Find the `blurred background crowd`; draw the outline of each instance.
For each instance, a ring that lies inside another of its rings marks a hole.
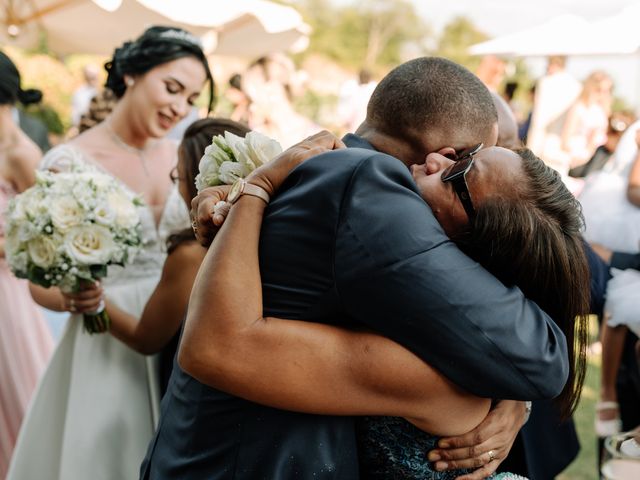
[[[354,131],[366,116],[366,105],[379,79],[398,63],[420,55],[444,56],[471,69],[508,108],[503,113],[518,125],[513,146],[526,145],[563,175],[571,191],[583,201],[587,223],[586,237],[605,263],[599,279],[603,289],[614,273],[608,267],[640,268],[638,236],[640,229],[640,122],[636,119],[640,108],[639,35],[631,36],[623,24],[618,26],[619,41],[592,43],[597,29],[611,28],[612,22],[585,22],[563,17],[546,25],[547,30],[523,29],[519,37],[512,34],[492,39],[468,15],[455,16],[437,30],[409,0],[379,0],[368,2],[317,0],[278,2],[181,2],[181,12],[173,12],[166,4],[147,11],[150,1],[125,0],[120,7],[128,12],[104,10],[94,2],[0,1],[0,48],[16,64],[24,91],[31,87],[43,92],[20,96],[11,107],[12,118],[43,153],[107,119],[119,99],[105,86],[106,72],[102,67],[111,51],[124,40],[137,37],[149,23],[182,26],[202,38],[216,85],[215,117],[225,117],[277,139],[285,148],[324,127],[339,135]],[[597,479],[598,438],[640,425],[640,378],[635,348],[637,337],[623,325],[608,325],[602,304],[594,309],[588,377],[580,406],[574,418],[582,450],[571,450],[558,479]],[[210,91],[204,89],[186,116],[167,136],[179,142],[190,124],[208,114]],[[627,72],[636,85],[622,92],[617,88],[618,73],[599,60],[609,55],[624,56],[635,67]],[[611,11],[609,18],[640,19],[640,5]],[[47,311],[54,338],[59,334],[64,318]],[[104,23],[109,16],[127,16],[132,22],[117,21],[117,32]],[[616,212],[599,207],[619,201],[628,202]],[[559,35],[557,41],[548,45],[541,32]],[[608,222],[614,213],[621,216],[615,229]],[[572,62],[580,63],[580,74],[571,68]],[[580,2],[573,2],[574,13],[580,13]],[[626,293],[640,298],[640,290]],[[94,33],[87,36],[86,24]]]

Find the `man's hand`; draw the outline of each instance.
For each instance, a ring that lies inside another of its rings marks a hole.
[[[325,152],[346,147],[342,141],[328,131],[322,131],[291,147],[253,172],[246,178],[247,182],[260,186],[271,196],[275,194],[291,171],[305,160]],[[226,185],[204,189],[193,199],[191,212],[192,226],[197,240],[204,246],[209,246],[224,220],[225,210],[221,210],[222,214],[214,215],[214,207],[218,202],[225,201],[230,187]]]
[[[472,431],[460,436],[439,439],[438,448],[429,452],[428,459],[435,463],[436,470],[470,469],[477,468],[472,473],[458,477],[458,480],[479,480],[487,477],[494,473],[499,465],[507,456],[520,429],[525,422],[525,402],[502,400],[489,413],[485,419]]]

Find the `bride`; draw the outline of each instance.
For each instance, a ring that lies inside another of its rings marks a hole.
[[[162,137],[189,112],[208,80],[212,99],[213,83],[208,64],[197,38],[183,30],[165,27],[151,27],[133,42],[127,42],[115,50],[112,60],[106,64],[108,75],[106,85],[119,99],[112,113],[105,121],[69,142],[50,151],[42,161],[41,168],[63,171],[76,162],[90,163],[119,179],[130,189],[144,199],[146,205],[140,209],[144,246],[133,262],[125,267],[110,267],[104,286],[107,297],[126,312],[138,317],[158,281],[164,260],[164,240],[169,232],[188,224],[188,215],[178,194],[173,194],[170,173],[176,162],[176,144]],[[158,403],[155,371],[146,363],[144,358],[109,335],[89,335],[83,331],[79,315],[74,315],[68,323],[60,343],[40,384],[24,423],[9,470],[8,479],[114,479],[137,478],[140,462],[155,426],[154,410]],[[54,289],[46,290],[31,286],[38,302],[49,308],[73,313],[83,309],[83,294],[68,295]]]

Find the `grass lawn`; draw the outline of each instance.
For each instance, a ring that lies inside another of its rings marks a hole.
[[[574,419],[581,447],[578,457],[574,461],[564,472],[557,477],[558,480],[599,480],[597,464],[596,444],[597,440],[594,429],[595,406],[599,398],[601,358],[599,353],[588,353],[586,377],[580,401],[574,415]],[[597,317],[591,316],[589,320],[589,329],[590,343],[596,341],[598,332]]]
[[[562,474],[558,476],[558,480],[598,480],[596,448],[596,439],[594,428],[595,405],[598,399],[600,376],[600,355],[590,355],[588,359],[588,367],[584,386],[580,402],[574,415],[574,419],[581,445],[580,453],[576,459]]]

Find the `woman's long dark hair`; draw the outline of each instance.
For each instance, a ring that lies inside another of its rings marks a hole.
[[[184,30],[175,27],[156,26],[148,28],[136,41],[126,42],[115,50],[112,59],[104,65],[108,75],[105,85],[120,99],[127,89],[124,78],[125,75],[143,75],[155,67],[183,57],[192,56],[201,62],[205,70],[209,85],[209,101],[208,110],[211,111],[215,98],[215,86],[208,62],[197,37]]]
[[[184,180],[188,184],[190,198],[194,198],[197,194],[195,183],[195,178],[199,172],[199,163],[207,146],[211,144],[212,138],[217,135],[224,135],[225,130],[243,138],[250,130],[247,126],[229,119],[221,118],[204,118],[194,122],[186,129],[178,150],[178,161],[183,164]],[[172,235],[167,239],[167,247],[169,254],[184,241],[194,241],[195,237],[191,228],[189,228]]]
[[[517,285],[526,297],[534,301],[551,316],[565,334],[568,346],[570,366],[567,384],[557,399],[563,417],[567,418],[574,410],[579,400],[586,369],[587,322],[590,299],[590,275],[582,237],[583,221],[580,204],[568,190],[557,172],[546,165],[528,149],[515,150],[522,160],[523,182],[516,187],[512,197],[507,191],[483,201],[476,209],[477,213],[469,232],[457,240],[462,249],[500,279],[506,285]]]

